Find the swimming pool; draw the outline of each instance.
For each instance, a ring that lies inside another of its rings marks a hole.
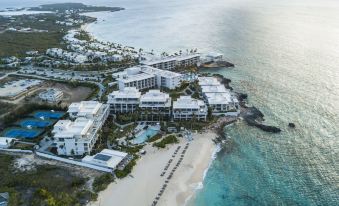
[[[133,144],[139,144],[143,143],[149,139],[150,138],[154,136],[159,133],[160,129],[160,127],[155,126],[151,126],[146,130],[142,130],[144,131],[139,132],[133,140]]]
[[[9,128],[4,132],[4,136],[6,137],[19,138],[23,138],[32,139],[36,137],[42,133],[42,131],[40,130],[32,129],[32,130],[17,128]]]
[[[19,122],[19,125],[22,127],[27,127],[32,126],[30,127],[44,128],[53,124],[53,121],[46,120],[34,119],[24,119]]]
[[[60,119],[64,114],[64,112],[54,111],[56,112],[46,111],[38,111],[36,112],[32,115],[36,118],[41,118],[46,119],[44,118],[55,119]]]

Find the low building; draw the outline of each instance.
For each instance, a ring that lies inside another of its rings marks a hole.
[[[52,131],[55,145],[56,143],[57,151],[58,155],[63,155],[68,156],[89,154],[94,146],[95,142],[97,141],[98,135],[98,130],[101,128],[96,126],[93,120],[84,118],[78,118],[74,121],[68,120],[60,120],[54,125],[54,129]]]
[[[111,114],[122,113],[132,113],[138,108],[141,95],[141,94],[137,88],[133,87],[126,87],[121,90],[117,91],[114,91],[108,95],[108,99],[107,103],[110,107],[110,110]]]
[[[9,148],[13,144],[15,140],[14,138],[4,137],[0,137],[0,149],[5,149]]]
[[[224,85],[223,85],[219,82],[217,78],[213,77],[199,77],[198,79],[198,83],[201,89],[201,92],[204,98],[206,103],[212,110],[212,114],[215,115],[222,115],[220,114],[229,115],[237,115],[239,112],[239,103],[236,97],[232,95],[231,91],[227,90]]]
[[[96,124],[100,125],[100,127],[103,125],[107,118],[109,114],[109,105],[100,103],[101,102],[95,101],[83,101],[79,102],[73,103],[68,107],[68,113],[70,117],[70,118],[74,119],[80,117],[82,117],[93,120]]]
[[[164,58],[152,60],[146,61],[142,61],[141,64],[149,66],[160,69],[165,70],[172,70],[176,68],[177,64],[176,58],[174,57],[170,57],[168,58]]]
[[[159,90],[151,90],[141,96],[140,101],[139,107],[143,115],[147,114],[150,115],[154,115],[158,116],[162,115],[168,117],[170,117],[171,113],[171,99],[167,93],[164,93]]]
[[[63,97],[63,92],[61,90],[53,88],[51,88],[44,91],[39,94],[39,98],[50,103],[56,103],[61,101]]]
[[[216,79],[218,78],[212,77],[198,77],[198,82],[199,86],[217,86],[222,84]]]
[[[223,59],[223,54],[219,53],[208,53],[205,57],[207,62],[213,62],[222,61]]]
[[[212,110],[212,114],[217,115],[231,113],[238,113],[239,107],[239,103],[236,97],[234,97],[229,93],[205,93],[204,96],[206,100],[207,104]]]
[[[177,66],[184,67],[192,66],[197,65],[199,64],[200,60],[200,54],[194,53],[193,54],[181,55],[176,58],[177,62]]]
[[[229,91],[224,87],[226,86],[220,85],[214,85],[210,86],[201,86],[201,91],[203,94],[210,93],[229,93]]]
[[[125,70],[125,71],[113,74],[113,78],[117,78],[119,89],[121,90],[126,87],[135,87],[138,89],[142,89],[159,88],[163,87],[171,89],[174,89],[180,85],[182,81],[184,76],[181,74],[165,70],[155,68],[148,66],[135,66],[137,67],[132,67]]]
[[[125,88],[126,87],[134,87],[138,89],[142,89],[155,88],[156,86],[156,78],[154,74],[142,73],[140,67],[132,67],[127,69],[123,72],[119,73],[118,80],[117,78],[119,89],[121,90]]]
[[[206,105],[203,100],[193,99],[192,97],[188,96],[181,96],[180,98],[173,102],[173,116],[174,120],[188,120],[192,119],[203,120],[205,121],[207,116],[208,110],[207,106]]]
[[[82,162],[105,168],[112,169],[113,172],[119,165],[124,163],[128,156],[128,154],[126,153],[114,150],[105,149],[93,156],[85,156],[82,160]]]
[[[148,60],[142,61],[141,62],[142,65],[145,65],[164,70],[172,70],[176,68],[181,66],[184,67],[198,65],[200,61],[200,54],[196,53],[188,53],[190,54],[185,54],[174,56],[165,57]]]

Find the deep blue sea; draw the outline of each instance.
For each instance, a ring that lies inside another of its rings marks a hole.
[[[195,48],[203,52],[213,51],[223,53],[228,60],[236,64],[234,69],[219,69],[207,71],[222,74],[232,79],[234,90],[249,93],[249,103],[258,107],[265,115],[266,123],[281,127],[283,131],[279,134],[270,134],[248,126],[243,121],[225,129],[226,133],[232,138],[231,143],[225,146],[217,155],[206,175],[203,186],[187,204],[191,206],[259,205],[339,205],[339,0],[158,0],[97,0],[94,4],[125,7],[126,11],[92,14],[99,18],[98,23],[89,26],[88,30],[101,39],[157,51],[174,51]],[[43,3],[57,1],[0,0],[0,7]],[[295,129],[288,128],[289,121],[297,124]],[[93,1],[84,0],[82,2],[93,3]]]

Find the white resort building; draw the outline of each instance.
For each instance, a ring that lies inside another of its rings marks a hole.
[[[139,105],[139,101],[141,96],[141,94],[137,88],[133,87],[126,87],[121,90],[118,91],[114,91],[108,95],[108,99],[107,103],[108,105],[109,103],[110,107],[111,114],[120,113],[132,113],[136,110]]]
[[[97,101],[83,101],[79,102],[73,103],[68,107],[68,111],[70,118],[74,119],[79,117],[83,117],[85,118],[94,120],[96,122],[103,124],[106,120],[109,114],[109,107],[107,104],[103,104]]]
[[[163,87],[173,89],[180,85],[182,80],[184,76],[181,74],[169,71],[159,69],[148,66],[134,66],[136,67],[127,68],[125,71],[113,74],[113,78],[117,78],[118,84],[120,91],[126,87],[134,87],[138,89],[142,89],[157,88]]]
[[[148,92],[141,96],[139,105],[140,109],[143,114],[160,115],[167,116],[168,118],[171,114],[171,99],[167,93],[164,93],[159,90],[149,90]]]
[[[193,54],[184,54],[176,56],[172,56],[159,58],[149,60],[141,61],[141,64],[164,70],[172,70],[179,66],[185,67],[189,66],[198,65],[200,62],[200,54],[196,53],[191,53]]]
[[[203,100],[194,99],[189,96],[181,96],[180,98],[173,102],[173,114],[174,120],[188,120],[194,118],[198,120],[206,120],[208,109]]]
[[[51,88],[44,91],[39,94],[39,98],[44,101],[46,101],[50,103],[56,103],[61,101],[63,97],[63,92],[61,90],[53,88]]]
[[[206,103],[212,110],[212,114],[215,115],[223,115],[221,114],[230,115],[237,115],[239,112],[239,103],[236,97],[232,95],[231,91],[225,88],[225,86],[220,83],[215,77],[200,77],[198,78],[199,82],[199,85],[201,89],[201,91]]]
[[[67,156],[89,154],[91,151],[98,137],[97,133],[99,128],[95,126],[94,121],[90,119],[82,118],[78,118],[74,121],[68,120],[59,120],[54,126],[52,132],[54,139],[54,143],[56,144],[57,150],[58,155],[63,155]]]
[[[89,154],[97,140],[98,136],[98,132],[104,124],[109,114],[109,109],[108,105],[104,104],[94,101],[81,101],[83,102],[73,103],[69,106],[68,111],[70,118],[76,120],[60,120],[55,124],[52,132],[57,148],[58,155],[64,155],[68,156],[73,155],[78,155]]]
[[[115,150],[105,149],[93,156],[88,156],[90,155],[85,156],[82,160],[82,162],[94,165],[101,167],[110,169],[113,171],[118,167],[121,162],[122,162],[127,158],[128,154],[124,152],[117,151]]]

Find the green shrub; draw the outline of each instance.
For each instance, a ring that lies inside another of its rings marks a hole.
[[[165,148],[167,144],[179,143],[177,142],[179,142],[176,136],[174,135],[170,135],[164,138],[159,142],[153,143],[153,146],[161,148]]]
[[[114,177],[109,173],[105,173],[107,174],[104,174],[95,178],[93,184],[92,183],[93,189],[96,192],[98,192],[106,189],[109,184],[114,181]]]

